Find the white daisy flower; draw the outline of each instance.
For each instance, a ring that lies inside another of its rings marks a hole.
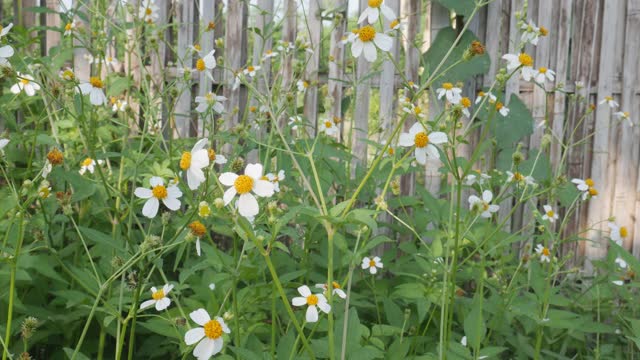
[[[617,257],[614,261],[619,267],[623,269],[627,268],[628,265],[626,261],[620,257]]]
[[[11,23],[4,27],[1,24],[0,27],[0,39],[1,41],[2,37],[6,36],[13,26],[13,23]]]
[[[243,175],[239,175],[229,172],[224,173],[219,176],[219,181],[224,185],[230,187],[225,192],[223,198],[225,206],[232,201],[236,194],[240,194],[236,204],[240,215],[246,217],[255,217],[259,212],[259,206],[256,198],[251,192],[260,197],[267,197],[272,196],[274,192],[274,188],[272,183],[266,180],[262,180],[263,168],[262,164],[248,164]]]
[[[471,105],[471,100],[467,97],[462,97],[459,102],[462,112],[467,118],[470,118],[471,115],[470,110]]]
[[[338,296],[343,299],[346,299],[347,295],[346,294],[341,288],[339,284],[337,282],[333,281],[332,283],[333,287],[332,294]],[[323,289],[325,293],[329,290],[327,284],[316,284],[316,288],[318,288]]]
[[[269,173],[265,176],[267,180],[273,183],[275,192],[279,192],[280,190],[279,185],[280,181],[284,180],[285,178],[285,174],[284,170],[280,170],[277,175],[272,173]]]
[[[555,72],[552,70],[545,67],[541,67],[535,72],[534,77],[534,81],[540,85],[544,85],[546,80],[547,81],[552,82],[555,80]]]
[[[598,103],[601,104],[601,105],[606,103],[610,108],[614,109],[618,107],[619,105],[614,99],[612,96],[605,96],[605,98]]]
[[[211,79],[213,79],[210,70],[214,70],[217,65],[216,59],[214,55],[215,53],[215,48],[203,57],[198,59],[196,62],[196,70],[200,72],[206,72],[206,75]]]
[[[116,101],[112,101],[112,112],[116,112],[118,111],[123,112],[126,110],[128,103],[125,101],[118,99],[114,100]]]
[[[398,145],[405,147],[415,147],[415,157],[418,163],[424,165],[427,159],[439,159],[439,153],[435,145],[443,144],[448,141],[447,135],[442,132],[434,132],[428,133],[421,123],[417,122],[410,128],[408,133],[401,133],[399,138]]]
[[[364,53],[365,59],[370,62],[374,62],[377,57],[377,48],[383,51],[390,51],[393,44],[393,39],[385,33],[377,33],[375,28],[369,24],[357,30],[357,37],[353,39],[351,47],[352,55],[357,58]]]
[[[76,20],[72,20],[72,21],[65,24],[63,36],[69,36],[73,34],[73,31],[77,28],[78,24]]]
[[[471,186],[477,183],[480,185],[484,185],[486,181],[487,181],[492,178],[490,177],[492,176],[482,173],[478,172],[477,174],[470,174],[465,177],[464,182],[465,180],[465,185],[470,186]]]
[[[633,124],[630,118],[630,114],[629,112],[625,112],[619,111],[620,112],[616,112],[612,115],[614,115],[618,121],[622,121],[626,120],[631,128],[633,125]]]
[[[525,176],[519,172],[512,173],[511,171],[506,171],[507,175],[508,175],[507,182],[508,183],[512,182],[523,183],[527,185],[531,185],[531,186],[535,185],[535,181],[533,177],[531,176]]]
[[[491,103],[495,103],[497,100],[496,96],[489,92],[486,93],[482,91],[480,91],[477,96],[475,100],[475,104],[477,104],[481,102],[484,98],[484,97],[488,97],[489,99],[488,101]]]
[[[550,249],[546,247],[541,244],[537,244],[535,251],[540,257],[540,261],[550,263],[551,259]]]
[[[40,89],[40,85],[32,81],[35,79],[29,74],[21,74],[19,71],[17,74],[18,79],[18,83],[13,85],[10,90],[14,94],[18,94],[23,91],[24,91],[27,96],[31,96],[35,95],[36,91]]]
[[[210,108],[215,112],[219,114],[223,113],[225,109],[222,102],[227,100],[227,98],[223,96],[219,96],[214,93],[210,92],[203,96],[196,96],[195,101],[198,104],[195,110],[201,113],[204,113]]]
[[[446,96],[447,101],[454,105],[459,103],[461,99],[461,95],[462,89],[455,87],[452,83],[446,82],[442,84],[442,87],[436,90],[438,99],[439,100],[444,96]]]
[[[396,20],[396,16],[393,10],[385,4],[384,5],[384,0],[368,0],[368,7],[363,11],[358,20],[358,24],[362,23],[367,19],[370,24],[374,24],[378,19],[380,12],[387,19],[390,21]]]
[[[327,119],[320,123],[319,128],[318,130],[330,136],[336,136],[340,130],[332,120]]]
[[[143,0],[140,5],[138,14],[139,18],[148,23],[152,23],[156,21],[159,17],[159,8],[155,4],[155,0]]]
[[[302,117],[300,116],[293,116],[289,118],[289,120],[288,124],[291,128],[291,130],[297,130],[298,126],[302,124]]]
[[[95,169],[96,161],[91,158],[88,157],[81,162],[81,167],[79,171],[80,175],[85,175],[83,174],[87,171],[92,174],[94,173]]]
[[[498,101],[498,102],[495,103],[495,109],[504,117],[508,116],[510,109],[505,106],[504,105],[504,104]]]
[[[254,77],[259,69],[262,67],[258,66],[251,66],[251,65],[249,66],[243,70],[243,74],[244,74],[247,76]]]
[[[264,61],[271,58],[278,56],[279,53],[271,50],[270,48],[269,50],[265,51],[265,53],[263,56],[262,60]]]
[[[376,274],[378,270],[378,268],[382,269],[383,268],[383,264],[378,256],[376,256],[372,258],[366,257],[363,258],[361,266],[363,270],[369,269],[370,274]]]
[[[577,188],[582,194],[582,201],[586,200],[589,195],[592,198],[596,198],[599,192],[595,189],[593,180],[590,177],[584,180],[575,178],[570,181],[577,186]]]
[[[558,218],[558,214],[553,210],[552,206],[547,204],[543,206],[544,211],[544,215],[542,217],[543,220],[547,220],[552,223],[554,223]]]
[[[178,198],[182,197],[182,193],[176,185],[170,185],[166,188],[162,178],[153,176],[150,180],[151,189],[139,187],[135,190],[134,194],[139,198],[144,199],[148,199],[143,207],[142,212],[143,215],[149,218],[155,217],[158,211],[160,201],[162,201],[166,207],[173,211],[179,210],[181,204]]]
[[[155,305],[156,311],[162,311],[169,307],[172,301],[167,297],[168,293],[172,290],[174,286],[170,284],[166,284],[159,290],[155,287],[151,287],[152,299],[146,301],[141,304],[140,309],[145,309],[151,306]]]
[[[540,35],[540,30],[530,19],[529,22],[525,23],[521,26],[521,30],[523,30],[521,37],[521,41],[525,43],[530,43],[533,45],[537,45]]]
[[[493,214],[499,210],[499,206],[491,203],[493,196],[492,192],[489,190],[484,190],[482,194],[482,199],[474,195],[471,195],[468,200],[470,205],[470,211],[477,211],[481,212],[480,216],[484,218],[490,218]]]
[[[610,229],[610,237],[617,245],[622,246],[624,241],[628,236],[629,234],[628,229],[624,226],[620,226],[613,222],[608,222],[608,226]]]
[[[216,317],[212,320],[205,309],[201,308],[188,314],[192,320],[202,327],[197,327],[190,330],[185,333],[185,341],[186,345],[192,345],[198,343],[193,351],[193,355],[200,360],[205,360],[220,352],[223,346],[223,333],[229,334],[230,330],[222,317]]]
[[[196,143],[190,152],[186,151],[182,154],[179,164],[180,168],[186,172],[187,181],[188,185],[191,190],[195,190],[206,180],[205,173],[201,170],[209,165],[209,155],[207,147],[209,139],[203,138]]]
[[[10,45],[6,45],[1,47],[0,48],[0,67],[10,67],[10,62],[9,64],[8,58],[12,57],[14,54],[14,50]]]
[[[401,24],[400,20],[396,18],[397,19],[392,20],[389,25],[389,29],[392,30],[400,30],[402,25]]]
[[[104,85],[102,81],[99,77],[90,77],[89,82],[84,82],[79,84],[77,90],[83,95],[89,95],[90,102],[92,105],[99,106],[107,103],[107,99],[103,89]]]
[[[215,164],[222,165],[227,163],[227,161],[226,157],[220,154],[217,154],[215,150],[213,148],[209,148],[208,150],[208,154],[209,160],[211,164]]]
[[[295,47],[291,42],[287,41],[283,41],[281,40],[278,45],[277,50],[282,51],[289,52],[295,50]]]
[[[292,305],[297,306],[301,306],[308,305],[306,313],[306,321],[309,323],[318,322],[318,312],[317,308],[328,314],[330,312],[331,308],[323,294],[312,294],[310,288],[305,285],[298,287],[298,291],[301,297],[294,297],[292,300]]]
[[[525,81],[530,81],[534,77],[536,72],[533,68],[533,58],[529,55],[525,53],[521,53],[517,55],[515,54],[506,54],[501,57],[508,62],[507,66],[507,70],[510,71],[520,68],[522,76]]]
[[[417,118],[425,118],[425,115],[421,107],[413,104],[414,103],[407,103],[403,108],[404,112],[414,116]]]
[[[299,92],[304,92],[309,87],[309,83],[306,81],[302,80],[298,80],[296,84],[297,88]]]
[[[119,62],[117,58],[113,57],[114,56],[107,55],[104,60],[104,62],[106,65],[111,67],[114,68],[114,69],[118,67],[120,63]]]

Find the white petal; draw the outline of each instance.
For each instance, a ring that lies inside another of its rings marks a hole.
[[[489,205],[488,211],[491,213],[494,213],[498,211],[499,209],[499,205],[491,204],[493,205]]]
[[[201,249],[200,238],[197,238],[196,241],[196,252],[198,256],[201,256]]]
[[[362,261],[362,269],[365,269],[369,267],[370,259],[368,257],[364,257]]]
[[[219,176],[219,179],[220,183],[226,186],[233,186],[235,181],[238,177],[238,175],[234,173],[230,172],[225,172]],[[219,155],[216,155],[216,159],[217,157]]]
[[[440,144],[445,143],[449,140],[446,134],[442,132],[433,132],[428,134],[429,142],[435,144]]]
[[[11,57],[14,53],[14,49],[9,45],[5,45],[7,46],[0,47],[0,57],[7,58]]]
[[[379,10],[376,8],[369,8],[366,10],[369,10],[368,19],[369,23],[372,24],[376,22],[379,16]]]
[[[195,356],[199,359],[208,359],[214,354],[214,350],[215,344],[214,340],[206,338],[201,341],[198,344],[194,349],[193,354]]]
[[[265,180],[256,180],[254,183],[253,192],[257,195],[263,197],[268,197],[273,195],[274,193],[274,188],[273,183],[270,182]]]
[[[424,165],[426,164],[427,156],[427,148],[429,148],[431,146],[427,146],[426,148],[416,148],[415,151],[415,156],[416,160],[419,164]]]
[[[370,62],[374,62],[376,60],[377,56],[377,50],[374,44],[370,42],[367,42],[363,44],[363,48],[365,59]]]
[[[357,39],[351,45],[352,56],[356,58],[357,58],[361,55],[364,45],[364,44],[361,40]]]
[[[175,198],[179,198],[182,196],[182,192],[180,190],[176,185],[172,185],[167,187],[167,193],[168,197]]]
[[[363,11],[358,19],[358,24],[362,23],[368,16],[368,12],[369,8],[368,7]]]
[[[439,155],[438,150],[434,145],[430,144],[429,145],[428,144],[424,150],[428,158],[433,159],[439,159]]]
[[[414,145],[414,140],[415,136],[414,135],[413,139],[409,133],[401,133],[399,137],[398,144],[399,145],[405,147],[410,147]]]
[[[221,326],[223,330],[223,332],[228,333],[226,334],[230,333],[230,329],[229,328],[222,317],[216,317],[215,319],[218,321]]]
[[[152,197],[153,195],[152,190],[150,189],[139,187],[134,191],[135,196],[136,196],[143,199],[147,199]]]
[[[235,196],[237,192],[235,188],[233,186],[228,189],[225,192],[223,196],[223,198],[225,206],[229,204],[233,199]]]
[[[192,151],[191,154],[191,161],[190,168],[201,168],[205,167],[209,165],[209,160],[208,151],[204,149],[199,149],[201,150]]]
[[[376,274],[377,272],[377,268],[374,266],[373,266],[369,268],[371,274]]]
[[[253,217],[259,213],[259,207],[258,203],[256,199],[253,195],[249,193],[245,193],[240,196],[238,200],[238,208],[239,214],[245,217]]]
[[[174,285],[170,284],[165,284],[163,287],[163,291],[165,295],[166,296],[174,287]]]
[[[190,313],[189,315],[192,320],[199,325],[204,326],[207,322],[211,320],[211,319],[208,313],[202,308],[200,308]]]
[[[493,199],[493,195],[491,191],[489,190],[484,190],[482,194],[482,197],[483,201],[487,202],[487,203],[491,201]]]
[[[154,299],[146,301],[141,304],[140,309],[144,309],[149,307],[155,304],[156,302],[156,300],[152,300]]]
[[[104,104],[105,96],[102,90],[96,89],[95,88],[90,91],[90,103],[97,106]]]
[[[317,305],[322,311],[328,314],[330,312],[331,308],[331,306],[325,301],[319,301]]]
[[[245,170],[245,174],[254,179],[259,179],[262,177],[263,173],[263,168],[261,164],[248,164]]]
[[[164,180],[163,182],[162,178],[154,176],[155,177],[151,177],[150,181],[150,185],[153,187],[160,185],[164,185]]]
[[[205,336],[204,329],[205,328],[200,327],[189,330],[185,334],[185,341],[186,345],[190,345],[194,344],[199,341]]]
[[[382,5],[381,3],[380,9],[383,15],[383,16],[387,18],[387,20],[392,21],[396,19],[396,16],[393,10],[389,7],[383,3]]]
[[[318,314],[316,306],[312,305],[308,307],[306,313],[306,321],[310,323],[319,321],[318,320]]]
[[[303,285],[299,287],[297,289],[300,295],[306,298],[312,294],[309,287],[307,285]]]
[[[159,206],[159,202],[157,198],[152,197],[148,199],[143,207],[142,212],[143,215],[149,218],[151,218],[155,217],[158,211]]]
[[[302,306],[306,304],[306,298],[304,297],[294,297],[292,300],[292,305],[297,306]]]
[[[175,198],[169,197],[166,198],[162,200],[165,206],[171,210],[175,211],[179,209],[181,204],[179,200]]]
[[[222,350],[223,346],[223,341],[222,337],[220,337],[213,340],[213,345],[214,343],[213,349],[212,356],[218,353]]]
[[[168,298],[166,297],[162,299],[157,301],[155,307],[157,311],[162,311],[169,307],[171,302],[172,301]]]
[[[82,83],[78,85],[78,88],[81,94],[86,95],[90,93],[93,88],[93,87],[91,84],[87,83]]]
[[[377,33],[375,36],[373,41],[377,47],[381,49],[383,51],[390,51],[393,45],[393,38],[385,34],[381,33]]]

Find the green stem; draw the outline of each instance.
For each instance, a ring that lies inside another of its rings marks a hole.
[[[11,266],[9,290],[9,302],[7,312],[7,323],[4,343],[3,360],[6,360],[9,353],[9,348],[11,337],[11,328],[13,317],[13,312],[15,293],[15,284],[17,268],[17,264],[24,238],[24,210],[20,209],[19,226],[19,236]]]

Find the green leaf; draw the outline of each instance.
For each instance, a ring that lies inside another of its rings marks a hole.
[[[510,111],[507,117],[503,116],[498,113],[493,114],[492,130],[495,137],[498,148],[503,149],[511,148],[516,143],[525,137],[533,134],[533,125],[534,121],[530,111],[521,99],[517,95],[512,94],[507,105]]]
[[[464,53],[468,48],[472,41],[477,41],[478,39],[471,31],[467,30],[462,36],[458,44],[453,50],[444,63],[438,70],[438,74],[439,78],[432,83],[432,88],[436,88],[440,87],[442,83],[447,82],[455,83],[459,81],[463,82],[477,75],[485,74],[489,69],[490,63],[490,57],[486,54],[473,57],[472,59],[455,64],[462,58]],[[448,27],[439,31],[434,41],[426,53],[423,54],[423,61],[425,70],[423,77],[425,80],[431,76],[447,53],[451,47],[458,35],[455,29]],[[446,69],[446,73],[440,73]],[[453,0],[452,2],[457,2],[457,0]]]
[[[74,353],[74,349],[68,348],[63,348],[63,350],[69,359],[71,359],[72,358]],[[90,360],[90,358],[80,352],[78,352],[75,357],[75,359],[80,360]]]
[[[474,0],[435,0],[439,3],[457,14],[461,15],[468,16],[472,13],[475,7],[475,3]]]
[[[483,319],[482,308],[480,304],[480,298],[476,297],[474,301],[473,307],[469,313],[465,318],[464,323],[464,330],[467,337],[468,343],[470,348],[478,348],[486,333],[486,326]]]

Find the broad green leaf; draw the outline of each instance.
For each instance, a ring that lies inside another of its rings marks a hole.
[[[464,330],[467,337],[468,344],[470,348],[478,348],[484,337],[486,333],[486,326],[483,318],[482,309],[480,301],[480,298],[476,297],[473,304],[473,308],[470,311],[465,318],[464,323]]]

